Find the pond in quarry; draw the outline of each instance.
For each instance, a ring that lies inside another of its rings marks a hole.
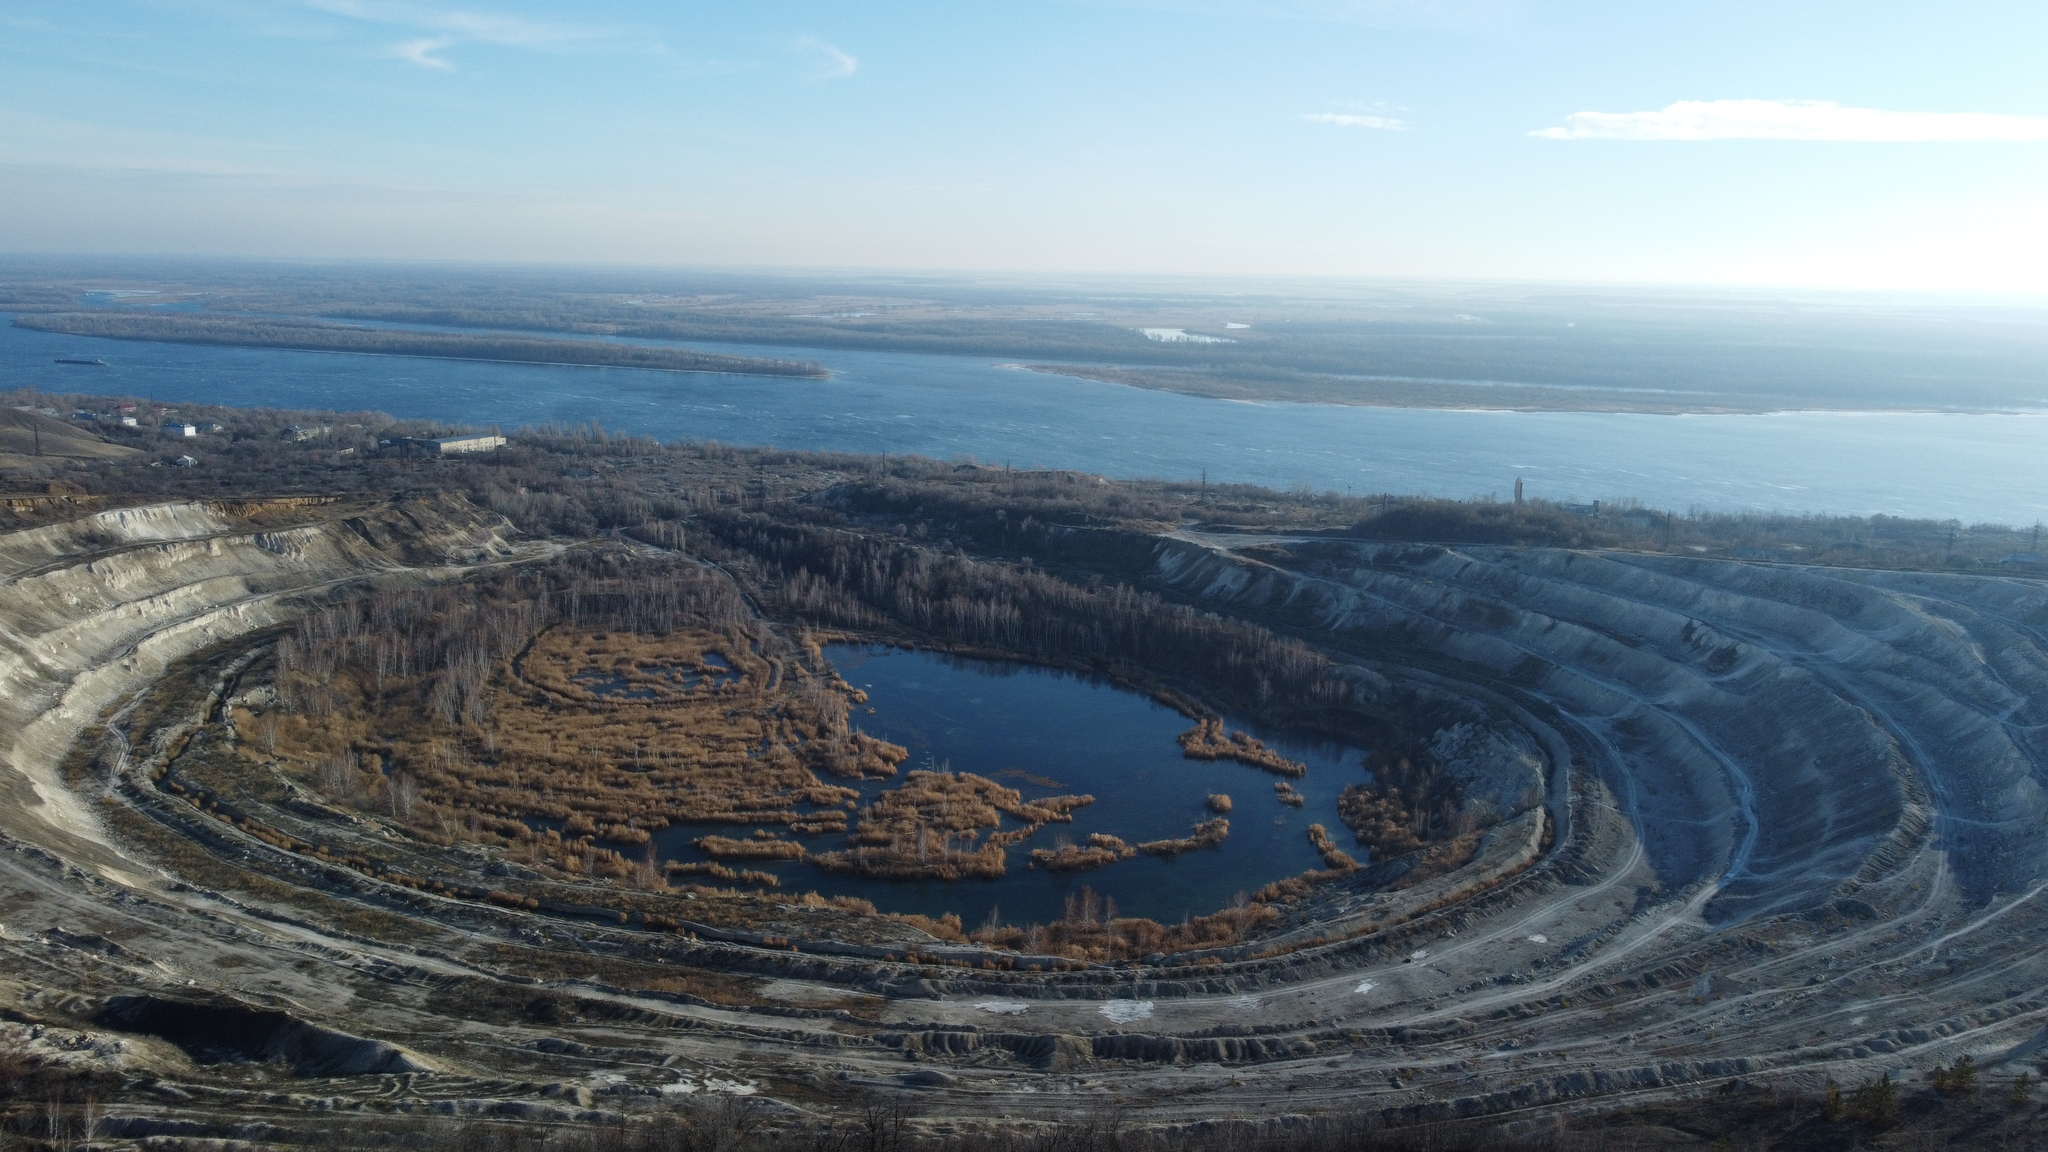
[[[883,911],[959,915],[970,928],[991,917],[1014,924],[1057,920],[1068,897],[1085,885],[1114,899],[1120,914],[1169,922],[1214,911],[1270,881],[1322,866],[1305,833],[1309,823],[1321,823],[1361,862],[1368,856],[1336,819],[1336,798],[1345,786],[1366,781],[1362,750],[1266,729],[1232,716],[1226,720],[1308,767],[1306,776],[1288,781],[1306,800],[1299,808],[1280,803],[1273,784],[1283,777],[1236,762],[1189,760],[1175,740],[1192,722],[1142,695],[1088,677],[1027,665],[966,659],[920,651],[833,644],[824,651],[847,679],[871,698],[853,717],[860,730],[909,748],[911,755],[894,778],[859,783],[863,806],[919,768],[943,768],[987,777],[1032,799],[1061,795],[1093,795],[1094,802],[1075,811],[1072,824],[1051,824],[1008,850],[1007,874],[994,880],[884,880],[826,872],[803,861],[730,861],[730,865],[777,872],[785,892],[861,896]],[[1030,851],[1107,832],[1129,843],[1186,837],[1194,825],[1214,817],[1206,802],[1213,792],[1233,797],[1228,838],[1220,845],[1165,858],[1141,854],[1089,872],[1051,873],[1030,866]],[[661,857],[684,862],[709,859],[692,845],[699,836],[747,837],[749,825],[673,825],[654,838]],[[822,835],[803,840],[813,854],[847,847],[845,835]],[[1002,829],[1020,826],[1006,814]]]

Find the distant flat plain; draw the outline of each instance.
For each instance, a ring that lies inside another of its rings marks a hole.
[[[0,309],[25,315],[81,312],[166,319],[124,323],[176,326],[173,316],[207,320],[231,344],[229,317],[349,321],[478,339],[488,333],[575,339],[581,358],[609,341],[662,350],[617,355],[676,358],[676,343],[984,356],[1045,372],[1162,391],[1233,400],[1414,408],[1715,414],[1802,411],[2024,412],[2048,410],[2048,311],[2018,305],[1899,297],[1535,285],[1065,280],[888,275],[800,276],[697,271],[383,268],[12,261],[0,262]],[[789,371],[794,365],[718,364],[702,353],[703,369]]]

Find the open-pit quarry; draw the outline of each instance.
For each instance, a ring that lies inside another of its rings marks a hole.
[[[1396,1127],[1462,1119],[1515,1132],[1715,1093],[1819,1096],[1886,1077],[1905,1087],[1967,1055],[1987,1082],[2036,1068],[2048,1034],[2048,582],[2003,575],[1866,570],[1616,550],[1388,543],[1195,529],[1121,532],[1097,552],[1129,586],[1306,644],[1359,706],[1433,717],[1410,742],[1457,785],[1447,833],[1405,850],[1324,817],[1321,872],[1244,878],[1255,899],[1212,935],[1164,926],[1155,951],[1089,947],[1080,922],[1058,936],[980,932],[781,887],[664,871],[623,822],[573,845],[578,800],[527,777],[494,785],[473,765],[419,798],[394,781],[349,804],[291,752],[316,740],[275,682],[280,643],[305,667],[308,618],[370,593],[421,594],[556,562],[567,551],[675,555],[646,541],[537,539],[457,496],[219,502],[176,500],[102,508],[0,537],[0,1045],[38,1062],[97,1075],[100,1139],[227,1137],[286,1144],[329,1129],[438,1117],[511,1125],[627,1124],[713,1099],[745,1099],[767,1125],[816,1124],[876,1100],[902,1101],[929,1132],[1027,1129],[1114,1105],[1132,1124],[1186,1127],[1346,1112]],[[645,671],[644,647],[581,638],[477,657],[479,682],[520,673],[538,747],[600,749],[604,730],[634,734],[589,780],[672,736],[708,748],[715,719],[637,729],[560,712],[571,674],[518,664],[598,652],[652,703],[688,692],[772,693],[781,728],[746,731],[729,770],[783,808],[802,792],[837,821],[799,811],[750,841],[748,823],[711,842],[737,877],[755,859],[788,863],[801,836],[860,826],[838,788],[903,758],[835,731],[851,690],[740,573],[735,615],[691,642],[683,672]],[[1188,755],[1239,755],[1244,783],[1214,804],[1244,828],[1293,791],[1286,761],[1200,718]],[[1019,821],[1061,818],[997,788],[922,779]],[[451,763],[512,755],[448,703]],[[838,757],[786,786],[749,773],[795,772],[829,738]],[[504,799],[515,785],[569,815],[551,824]],[[1112,877],[1132,848],[1094,844]],[[728,578],[725,553],[702,558],[707,580]],[[691,818],[723,818],[707,792]]]

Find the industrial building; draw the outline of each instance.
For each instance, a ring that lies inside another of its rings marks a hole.
[[[395,442],[410,450],[417,450],[432,454],[444,456],[472,452],[487,451],[505,446],[506,440],[503,436],[495,433],[471,433],[432,438],[408,438]]]

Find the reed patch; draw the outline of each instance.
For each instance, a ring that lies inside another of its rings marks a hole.
[[[1197,725],[1176,738],[1187,758],[1206,761],[1230,760],[1288,777],[1306,776],[1307,769],[1304,763],[1289,759],[1243,731],[1228,731],[1221,719],[1209,718],[1198,721]]]
[[[1029,837],[1049,823],[1071,823],[1074,810],[1093,802],[1093,796],[1054,796],[1026,802],[1020,793],[979,775],[941,771],[912,771],[900,787],[886,792],[861,812],[848,849],[811,856],[812,864],[828,871],[891,879],[992,879],[1006,874],[1008,847]],[[1023,826],[998,832],[1003,815],[1010,816]]]

